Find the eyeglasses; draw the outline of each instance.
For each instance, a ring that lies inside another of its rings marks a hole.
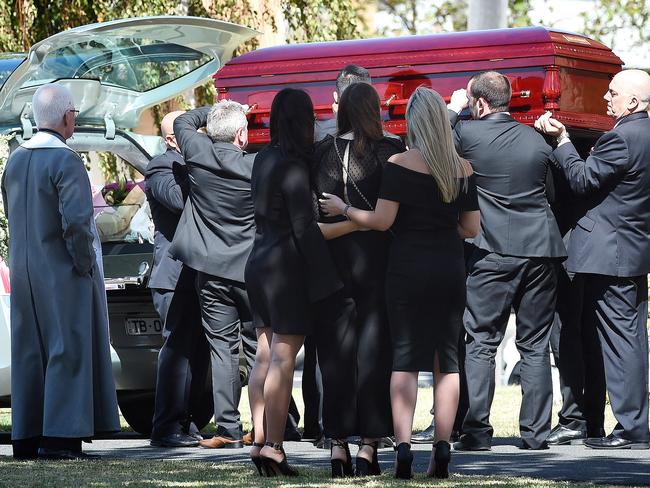
[[[76,109],[69,109],[68,112],[71,112],[75,114],[75,118],[80,112],[80,111]]]

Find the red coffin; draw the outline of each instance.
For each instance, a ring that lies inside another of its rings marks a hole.
[[[271,102],[278,91],[288,86],[302,88],[310,94],[319,120],[333,117],[331,106],[335,79],[341,68],[348,64],[357,64],[368,69],[382,101],[382,115],[386,130],[401,135],[406,131],[404,115],[407,100],[416,87],[423,85],[433,88],[447,99],[455,89],[464,88],[472,74],[487,70],[497,70],[509,76],[513,89],[511,112],[521,122],[531,124],[544,110],[550,110],[571,129],[572,135],[591,139],[612,127],[613,120],[606,116],[606,104],[602,97],[612,76],[621,70],[622,61],[606,46],[585,36],[538,27],[428,35],[287,45],[256,50],[233,59],[221,68],[214,76],[218,99],[232,99],[251,106],[249,139],[252,144],[265,144],[269,137],[268,125]]]

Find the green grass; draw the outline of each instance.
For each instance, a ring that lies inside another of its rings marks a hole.
[[[515,437],[519,436],[518,418],[521,401],[521,389],[517,386],[497,386],[491,414],[491,421],[494,427],[496,437]],[[426,428],[431,420],[430,410],[432,403],[433,392],[431,388],[420,388],[418,394],[418,400],[414,420],[414,431],[420,431]],[[248,403],[247,389],[243,390],[240,406],[241,417],[246,431],[250,430],[251,426],[250,419],[250,411]],[[0,431],[9,431],[11,426],[10,409],[0,409]],[[606,422],[605,431],[610,432],[616,424],[608,404],[606,411]],[[300,411],[303,412],[303,403],[300,389],[295,389],[293,395]],[[556,401],[553,408],[553,424],[557,423],[557,413],[559,406]],[[131,430],[122,417],[120,417],[123,430],[127,431]],[[214,424],[212,423],[203,430],[208,433],[214,432]]]
[[[381,477],[364,480],[359,479],[338,481],[332,481],[327,471],[313,468],[302,468],[300,477],[293,479],[262,479],[255,475],[251,467],[245,464],[223,463],[189,460],[115,460],[55,462],[16,462],[9,458],[0,458],[0,488],[18,487],[25,488],[60,488],[77,487],[114,488],[125,485],[131,488],[176,487],[181,488],[228,487],[324,487],[331,486],[345,488],[361,487],[378,488],[406,487],[419,488],[433,485],[441,487],[455,486],[509,488],[524,487],[549,487],[562,486],[576,488],[596,486],[592,484],[561,482],[535,479],[527,477],[497,477],[454,475],[447,481],[432,480],[419,473],[409,483],[395,480],[388,469]],[[518,436],[518,415],[521,398],[519,386],[497,387],[491,417],[496,437],[509,437]],[[432,419],[429,412],[432,402],[432,388],[421,388],[419,393],[413,429],[419,431],[427,427]],[[240,407],[246,430],[250,428],[250,414],[246,393],[244,391]],[[0,409],[0,430],[10,430],[10,409]],[[606,429],[611,429],[615,423],[608,407],[606,414]],[[300,390],[294,390],[294,398],[302,412],[302,404]],[[557,405],[555,404],[553,422],[556,422]],[[215,430],[213,425],[204,431]],[[129,428],[122,419],[124,429]],[[597,485],[605,488],[611,485]]]
[[[422,474],[416,474],[415,478],[407,482],[395,480],[388,471],[380,477],[365,479],[332,480],[325,470],[303,469],[299,478],[260,479],[249,466],[226,463],[213,464],[199,461],[156,461],[150,460],[122,461],[108,460],[104,461],[32,462],[17,462],[0,459],[0,487],[43,488],[78,487],[108,488],[127,486],[131,488],[172,487],[186,488],[219,487],[227,488],[242,487],[321,487],[332,486],[344,488],[363,487],[406,487],[419,488],[432,486],[445,487],[453,486],[510,488],[521,487],[543,487],[560,486],[578,488],[595,486],[590,484],[550,481],[521,477],[495,477],[452,475],[450,479],[442,481],[428,479]]]

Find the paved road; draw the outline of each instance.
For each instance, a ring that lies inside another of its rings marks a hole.
[[[579,446],[555,447],[546,451],[522,451],[517,448],[517,439],[495,439],[496,444],[491,452],[470,453],[464,452],[453,452],[451,469],[455,472],[470,475],[525,476],[544,479],[578,481],[626,485],[650,485],[650,451],[598,451]],[[237,450],[208,450],[199,448],[171,449],[151,448],[147,440],[132,434],[124,433],[113,439],[94,441],[91,445],[86,444],[85,450],[111,458],[130,459],[185,459],[232,462],[248,462],[248,448]],[[289,442],[284,445],[292,463],[298,466],[317,466],[325,469],[329,467],[328,451],[317,449],[307,442]],[[430,446],[414,446],[415,454],[414,470],[426,471]],[[381,449],[379,455],[382,470],[390,470],[393,466],[393,452],[389,449]],[[0,456],[11,455],[11,445],[0,445]],[[352,448],[353,456],[356,449]]]

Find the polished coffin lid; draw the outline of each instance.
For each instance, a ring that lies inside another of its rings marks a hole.
[[[332,118],[331,104],[337,74],[346,64],[357,64],[368,69],[382,101],[385,129],[400,135],[405,135],[404,111],[409,96],[416,87],[423,85],[433,88],[447,99],[455,89],[464,88],[472,75],[485,70],[498,70],[507,75],[513,85],[512,114],[521,121],[530,125],[544,110],[550,110],[569,127],[580,132],[597,133],[611,129],[613,122],[606,114],[606,104],[602,97],[612,76],[621,70],[622,61],[605,45],[581,35],[539,27],[524,28],[316,43],[280,46],[256,50],[231,60],[213,76],[219,99],[228,98],[248,104],[252,108],[249,122],[251,143],[268,142],[268,116],[272,99],[280,89],[289,86],[305,89],[311,96],[319,119]]]

